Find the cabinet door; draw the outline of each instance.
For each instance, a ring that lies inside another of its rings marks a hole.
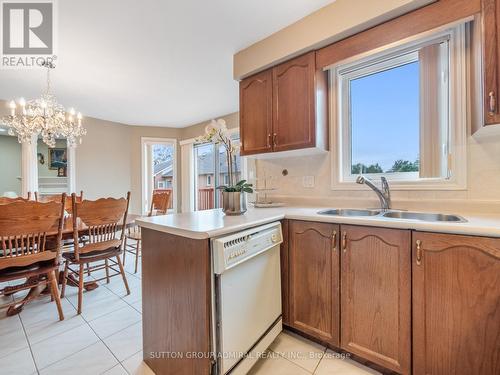
[[[415,232],[413,240],[413,367],[413,374],[418,375],[428,374],[435,375],[460,374],[467,375],[474,374],[489,375],[500,374],[500,239]]]
[[[315,146],[315,53],[311,52],[273,68],[273,135],[274,151],[280,151],[310,147]]]
[[[337,244],[339,226],[330,224],[289,220],[289,304],[290,324],[295,328],[305,333],[336,346],[339,342],[339,253]]]
[[[410,337],[411,323],[411,256],[411,231],[355,226],[342,226],[341,281],[341,347],[368,360],[403,374],[410,374],[411,341]]]
[[[240,82],[240,137],[242,145],[241,150],[241,155],[245,155],[268,152],[272,151],[272,71],[268,70],[247,78]]]
[[[498,45],[500,37],[500,0],[482,0],[483,32],[483,40],[484,44],[483,49],[484,53],[483,57],[484,79],[484,118],[486,125],[495,124],[500,123],[500,110],[499,106],[500,82],[500,49]]]
[[[290,325],[289,312],[289,220],[283,220],[281,223],[282,227],[283,241],[280,247],[280,259],[281,273],[282,295],[282,320],[285,325]]]

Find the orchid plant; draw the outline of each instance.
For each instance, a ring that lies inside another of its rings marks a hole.
[[[236,164],[236,155],[239,151],[240,147],[239,141],[232,140],[229,134],[225,120],[221,119],[213,120],[205,127],[205,135],[196,138],[196,143],[204,143],[211,142],[217,145],[221,144],[225,147],[229,180],[229,184],[227,185],[217,187],[226,192],[244,192],[253,193],[252,184],[246,183],[246,180],[236,181],[235,177],[234,168]]]

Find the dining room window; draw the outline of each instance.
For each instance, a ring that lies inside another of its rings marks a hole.
[[[177,168],[176,164],[177,160],[176,154],[177,146],[177,140],[173,139],[157,138],[151,138],[141,137],[142,149],[142,212],[147,213],[150,207],[152,194],[154,189],[165,189],[172,190],[171,199],[168,209],[175,212],[177,208],[176,174]]]
[[[202,143],[193,146],[194,156],[194,171],[195,177],[194,181],[195,199],[195,210],[203,210],[217,208],[221,208],[221,190],[216,188],[222,185],[229,185],[229,176],[227,166],[227,158],[225,148],[221,145],[213,143]],[[233,166],[236,180],[240,180],[242,175],[242,161],[238,152],[233,162]],[[239,133],[232,133],[231,138],[234,142],[239,142]]]
[[[337,188],[353,183],[358,175],[373,177],[385,176],[396,187],[430,186],[435,187],[460,187],[464,185],[463,169],[465,141],[465,91],[462,86],[466,79],[465,25],[459,25],[440,32],[428,34],[420,38],[345,62],[331,68],[332,106],[335,118],[337,153],[334,160],[335,177],[332,187]]]

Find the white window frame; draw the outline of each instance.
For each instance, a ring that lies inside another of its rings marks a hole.
[[[332,173],[331,190],[360,190],[365,188],[355,183],[356,176],[351,175],[350,150],[351,145],[346,114],[349,104],[342,100],[341,90],[345,90],[349,80],[342,77],[346,72],[355,71],[369,62],[378,62],[382,63],[387,59],[387,66],[399,66],[408,62],[408,56],[402,56],[422,47],[436,43],[442,40],[449,39],[449,108],[448,115],[450,127],[449,146],[451,156],[449,162],[452,172],[451,177],[427,178],[417,178],[419,173],[364,174],[369,177],[378,178],[383,175],[387,177],[393,190],[465,190],[467,177],[467,110],[468,106],[467,87],[467,78],[468,52],[466,48],[466,19],[454,24],[430,31],[348,59],[326,68],[330,73],[330,105],[331,143],[334,149],[331,153]]]
[[[141,183],[142,189],[141,200],[141,211],[143,215],[148,213],[151,202],[151,194],[149,194],[149,189],[150,185],[154,190],[154,180],[153,176],[149,174],[147,151],[147,148],[152,145],[159,144],[164,144],[173,147],[173,173],[172,177],[173,181],[172,188],[173,192],[172,197],[172,203],[173,211],[177,213],[177,189],[179,185],[177,178],[177,139],[167,138],[159,138],[141,137]]]

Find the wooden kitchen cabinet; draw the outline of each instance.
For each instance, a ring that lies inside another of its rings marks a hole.
[[[315,91],[315,53],[312,52],[277,66],[273,70],[273,143],[274,151],[282,151],[301,148],[314,147],[316,134],[315,107],[316,98]]]
[[[338,240],[339,226],[325,223],[290,220],[288,228],[289,234],[289,250],[288,254],[289,274],[289,286],[288,290],[289,306],[289,324],[296,329],[334,346],[339,346],[339,257]]]
[[[474,374],[489,375],[500,374],[500,239],[455,235],[414,232],[412,252],[413,271],[412,294],[413,302],[413,375],[446,375],[444,374],[467,375]]]
[[[500,37],[500,0],[482,0],[482,20],[483,42],[483,67],[484,81],[483,85],[484,107],[484,121],[486,125],[496,124],[500,124],[500,110],[499,106],[500,84],[500,48],[498,45]]]
[[[411,232],[404,230],[342,225],[341,252],[341,347],[346,350],[379,365],[402,374],[409,374],[411,365]]]
[[[313,51],[240,81],[240,136],[242,145],[241,154],[246,155],[309,148],[327,149],[327,73],[316,69],[315,52]]]
[[[272,127],[272,70],[267,70],[241,81],[240,86],[240,138],[242,145],[242,155],[247,155],[272,151],[272,136],[273,132]]]

